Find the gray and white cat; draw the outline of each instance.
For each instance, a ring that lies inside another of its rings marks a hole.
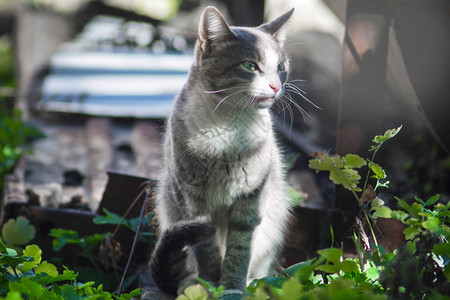
[[[152,277],[160,289],[166,293],[174,295],[181,292],[188,285],[196,282],[197,277],[225,286],[228,292],[242,292],[250,280],[265,276],[270,272],[283,241],[289,213],[281,155],[273,130],[269,108],[283,96],[290,63],[284,51],[279,30],[292,14],[293,9],[275,20],[255,28],[229,27],[220,12],[213,7],[207,7],[201,16],[198,32],[198,39],[195,49],[195,61],[190,71],[188,81],[176,99],[167,124],[164,146],[164,166],[155,202],[161,234],[150,262]]]

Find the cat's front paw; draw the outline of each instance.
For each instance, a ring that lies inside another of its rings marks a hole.
[[[219,298],[221,300],[241,300],[242,298],[243,293],[241,290],[235,289],[225,289]]]

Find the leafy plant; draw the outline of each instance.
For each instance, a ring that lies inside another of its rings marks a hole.
[[[92,280],[94,277],[98,281],[103,283],[108,290],[112,289],[116,289],[119,283],[121,267],[119,265],[119,261],[122,257],[121,245],[114,238],[118,228],[121,225],[136,233],[138,225],[139,217],[126,219],[104,208],[105,215],[97,216],[93,219],[93,223],[99,225],[117,225],[116,229],[113,233],[97,234],[81,237],[77,231],[55,228],[51,230],[49,235],[53,237],[53,251],[60,251],[68,245],[72,245],[76,246],[77,252],[76,256],[84,258],[89,262],[89,266],[83,266],[78,262],[70,266],[78,272],[83,280]],[[139,232],[138,239],[151,245],[154,243],[155,234],[152,230],[144,231]],[[124,289],[130,286],[137,277],[134,273],[128,277],[123,286]],[[142,219],[142,226],[149,226],[154,213],[152,211],[148,217]]]
[[[82,283],[77,281],[78,274],[66,268],[60,273],[54,265],[46,261],[42,261],[42,250],[36,245],[28,245],[24,250],[22,255],[18,255],[14,249],[7,248],[3,242],[0,242],[0,295],[5,296],[3,299],[91,299],[121,299],[128,300],[141,294],[140,288],[131,292],[120,296],[116,296],[104,290],[102,285],[95,286],[95,282],[88,282]]]
[[[93,222],[98,225],[107,225],[105,224],[114,225],[121,225],[127,228],[136,233],[137,227],[139,221],[139,217],[125,219],[114,213],[109,211],[106,208],[102,210],[106,215],[101,215],[94,218]],[[155,232],[150,230],[148,231],[139,231],[139,240],[146,243],[153,244],[156,236]],[[154,215],[154,211],[151,211],[147,217],[142,219],[142,223],[141,226],[145,228],[149,226]]]
[[[356,218],[353,237],[358,258],[344,258],[342,249],[334,248],[318,250],[318,257],[289,267],[279,274],[262,278],[251,283],[243,295],[232,295],[220,296],[225,287],[216,288],[201,281],[202,285],[190,287],[177,300],[210,299],[276,299],[280,300],[305,299],[450,299],[450,255],[449,237],[450,233],[449,217],[450,213],[450,204],[439,203],[439,194],[424,201],[416,196],[412,204],[408,204],[405,200],[397,198],[399,208],[394,210],[385,205],[384,201],[377,196],[376,190],[381,187],[387,188],[389,184],[385,170],[373,161],[381,145],[399,133],[401,127],[387,131],[382,135],[377,135],[373,140],[374,144],[370,149],[373,153],[371,159],[364,159],[358,155],[350,154],[343,156],[336,155],[330,156],[324,153],[315,153],[314,158],[310,160],[310,168],[320,171],[328,171],[331,180],[352,192],[362,212],[363,218]],[[404,232],[407,243],[402,247],[391,252],[378,245],[376,237],[376,221],[380,218],[390,218],[398,220],[406,226]],[[368,170],[362,186],[360,169],[367,166]],[[368,185],[368,178],[374,178],[376,182],[375,189]],[[371,240],[365,232],[363,221],[369,226]]]
[[[1,241],[8,247],[13,249],[17,252],[21,253],[22,247],[26,245],[34,239],[35,233],[35,228],[29,222],[29,220],[24,217],[20,216],[15,219],[9,219],[3,226],[1,232]]]
[[[24,154],[32,152],[27,147],[32,139],[40,138],[44,137],[44,134],[34,126],[28,123],[22,121],[22,113],[18,110],[12,110],[14,111],[10,114],[4,111],[0,112],[0,192],[3,187],[3,179],[4,175],[12,171]]]

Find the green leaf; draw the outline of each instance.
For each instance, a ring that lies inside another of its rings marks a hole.
[[[285,269],[284,269],[283,273],[288,275],[290,276],[294,276],[302,282],[303,282],[312,278],[313,274],[313,269],[312,264],[314,260],[315,259],[311,259],[306,261],[295,264]]]
[[[424,207],[420,204],[416,202],[411,205],[411,212],[413,216],[418,217],[420,212],[421,214],[424,210]]]
[[[448,258],[450,258],[450,244],[448,243],[442,243],[438,244],[435,244],[433,247],[433,252],[438,255],[445,256]]]
[[[288,172],[294,167],[295,163],[300,156],[300,154],[298,153],[290,153],[286,155],[284,161],[284,167],[286,172]]]
[[[106,234],[93,234],[95,235],[86,236],[85,239],[88,245],[95,246],[99,244],[99,242],[106,239]]]
[[[380,206],[374,209],[375,211],[373,215],[374,218],[379,218],[377,217],[386,218],[390,218],[392,212],[390,208],[386,206]]]
[[[36,274],[45,273],[52,277],[54,277],[58,276],[58,272],[56,267],[52,264],[49,263],[45,261],[43,262],[37,266],[35,270]]]
[[[103,212],[106,214],[103,216],[101,215],[94,218],[93,221],[95,224],[100,225],[111,224],[115,225],[120,224],[120,223],[122,219],[118,214],[111,212],[105,208],[104,207]],[[125,219],[122,224],[122,225],[127,226],[129,225],[126,219]]]
[[[6,246],[0,238],[0,253],[7,253],[7,248]]]
[[[372,171],[374,174],[373,178],[378,179],[385,179],[386,177],[386,173],[384,169],[379,165],[375,163],[370,161],[369,163],[369,167]]]
[[[373,210],[384,205],[385,202],[381,199],[377,197],[371,202],[371,210]]]
[[[301,203],[305,201],[306,197],[307,196],[303,193],[298,192],[296,189],[289,185],[288,186],[286,190],[287,196],[289,200],[289,204],[292,206],[297,206]]]
[[[184,292],[184,293],[188,298],[190,300],[207,300],[208,298],[207,292],[205,290],[202,285],[198,284],[197,285],[193,285],[186,288]]]
[[[371,267],[366,270],[365,273],[368,279],[373,280],[378,280],[380,273],[379,275],[379,270],[375,267]]]
[[[16,250],[11,248],[6,248],[6,254],[13,257],[16,257],[18,254]]]
[[[360,179],[359,173],[355,170],[351,168],[344,167],[344,160],[339,155],[335,155],[331,157],[326,154],[321,152],[314,153],[316,158],[309,161],[309,168],[314,169],[320,171],[330,171],[330,179],[336,184],[340,184],[344,186],[344,188],[355,191],[361,191],[361,189],[357,187]],[[349,163],[358,165],[358,159],[354,156],[348,156]]]
[[[330,264],[323,264],[325,265],[320,265],[315,268],[315,270],[316,270],[324,272],[333,274],[334,273],[338,273],[340,270],[340,265]]]
[[[409,252],[410,254],[414,254],[416,250],[416,241],[412,241],[410,240],[406,243],[405,247]]]
[[[23,300],[23,299],[20,292],[14,291],[9,291],[7,295],[6,296],[5,300]]]
[[[2,263],[2,264],[6,263],[8,265],[13,269],[16,269],[19,264],[26,262],[32,261],[34,259],[30,257],[20,256],[19,257],[15,255],[13,256],[2,254],[0,254],[0,260]]]
[[[412,212],[412,210],[410,206],[402,199],[397,197],[393,197],[397,200],[398,204],[398,206],[402,208],[406,211],[410,213]]]
[[[428,199],[424,205],[425,206],[429,206],[434,205],[438,200],[439,202],[440,196],[441,195],[437,194],[433,196]]]
[[[390,129],[385,132],[384,135],[378,135],[374,137],[373,142],[375,142],[377,144],[381,144],[392,138],[398,134],[402,127],[402,126],[399,127],[394,129]]]
[[[356,190],[358,184],[361,177],[360,176],[356,170],[350,169],[343,169],[339,170],[334,170],[330,171],[330,179],[336,184],[340,184],[345,188],[349,190]]]
[[[52,243],[53,249],[55,251],[59,251],[67,244],[78,244],[83,242],[83,240],[78,237],[78,233],[76,231],[72,230],[68,230],[64,229],[55,228],[51,230],[49,235],[55,238]]]
[[[35,259],[32,261],[28,262],[24,262],[21,269],[25,273],[29,271],[33,268],[37,266],[41,261],[41,257],[42,251],[37,245],[29,245],[23,250],[23,255],[28,257],[32,257]]]
[[[435,231],[439,229],[439,223],[440,223],[438,218],[436,217],[432,217],[427,220],[423,222],[422,221],[422,225],[425,229],[429,229],[430,230]]]
[[[283,299],[292,299],[292,300],[296,299],[300,299],[301,294],[303,287],[297,280],[291,279],[284,282],[282,287],[283,295]]]
[[[409,214],[403,211],[397,210],[393,210],[391,213],[391,217],[397,220],[404,222],[404,221],[409,215]]]
[[[127,300],[131,299],[136,298],[143,293],[141,289],[142,288],[137,288],[126,294],[123,294],[120,296],[124,299],[122,300]]]
[[[20,281],[21,284],[27,288],[30,293],[31,297],[35,299],[39,299],[43,293],[44,291],[44,287],[41,285],[30,279],[26,278],[21,278]]]
[[[341,264],[341,268],[343,272],[347,273],[351,273],[355,272],[355,273],[359,271],[358,266],[358,265],[355,261],[349,260],[344,260]]]
[[[292,265],[287,268],[283,270],[283,273],[288,275],[290,276],[294,276],[294,275],[297,271],[297,270],[307,266],[310,266],[314,259],[312,259]]]
[[[29,290],[27,286],[17,281],[10,281],[9,284],[9,290],[12,291],[18,292],[21,294],[27,295],[31,295],[31,291]]]
[[[79,299],[81,298],[77,291],[76,287],[70,284],[66,284],[62,286],[61,285],[60,291],[61,289],[61,296],[65,299]]]
[[[340,260],[343,254],[343,252],[341,249],[335,248],[329,248],[325,249],[322,249],[317,251],[319,254],[327,260],[332,262],[336,264],[341,262],[340,261]]]
[[[366,160],[358,155],[354,154],[347,154],[347,155],[343,157],[344,162],[344,166],[348,168],[359,168],[366,165],[367,164]]]
[[[19,246],[24,245],[28,243],[34,239],[35,231],[34,226],[30,225],[29,220],[24,217],[20,216],[15,219],[11,219],[6,222],[3,226],[2,231],[2,238],[5,244],[9,246]]]
[[[65,281],[69,281],[74,280],[77,278],[77,274],[74,273],[74,271],[69,270],[65,269],[62,274],[58,274],[57,276],[43,275],[48,273],[42,273],[40,274],[44,276],[40,276],[35,280],[39,283],[45,286],[51,283]]]
[[[411,226],[412,227],[407,227],[404,231],[405,239],[407,240],[411,240],[415,238],[415,237],[421,233],[421,230],[418,228]]]

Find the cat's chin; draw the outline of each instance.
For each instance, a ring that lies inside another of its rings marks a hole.
[[[262,109],[266,108],[270,108],[274,103],[275,102],[275,98],[273,97],[260,97],[262,98],[257,98],[256,103],[256,107]]]

